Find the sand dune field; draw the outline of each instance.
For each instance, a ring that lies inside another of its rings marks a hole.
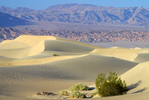
[[[147,48],[143,49],[139,48],[121,48],[117,47],[107,48],[99,47],[92,45],[61,38],[50,36],[34,36],[24,35],[20,36],[14,40],[7,40],[0,43],[0,100],[38,100],[42,99],[47,100],[63,99],[59,97],[52,98],[48,97],[39,97],[35,95],[38,91],[48,91],[57,94],[59,94],[61,90],[66,90],[74,84],[78,83],[82,83],[87,85],[93,88],[93,90],[87,92],[88,94],[96,91],[94,84],[97,74],[104,73],[108,74],[110,71],[115,72],[123,79],[125,80],[127,84],[130,89],[126,95],[116,96],[110,97],[106,97],[86,98],[89,100],[149,100],[149,82],[148,78],[149,74],[149,49]],[[59,56],[53,56],[53,54],[57,54]]]

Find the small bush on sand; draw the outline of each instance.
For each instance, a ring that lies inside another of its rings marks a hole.
[[[116,73],[112,72],[114,73],[110,72],[110,74],[106,79],[106,75],[102,73],[97,75],[96,81],[95,82],[96,88],[98,91],[99,95],[101,95],[103,97],[109,96],[122,95],[127,93],[128,89],[126,85],[125,81],[123,81],[118,77]]]
[[[60,56],[57,54],[53,54],[53,56]]]
[[[88,90],[91,89],[87,86],[82,84],[76,84],[69,88],[69,91],[79,90],[78,91]]]
[[[96,92],[92,93],[91,96],[92,97],[97,96],[95,95],[99,95],[97,90]]]
[[[72,92],[69,96],[69,98],[85,98],[85,95],[81,93],[78,91],[72,91]]]
[[[37,92],[36,95],[41,95],[41,93],[39,92]]]
[[[50,92],[46,92],[42,91],[44,92],[37,92],[36,95],[54,95],[54,93]]]
[[[61,91],[60,94],[62,95],[66,95],[64,96],[68,95],[68,92],[66,91]]]

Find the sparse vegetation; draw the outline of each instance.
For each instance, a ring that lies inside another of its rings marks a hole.
[[[41,92],[37,92],[36,95],[42,95]]]
[[[65,90],[66,91],[61,91],[60,94],[63,95],[67,96],[68,94],[69,93]]]
[[[96,88],[98,91],[99,95],[101,95],[103,97],[109,96],[122,95],[127,93],[128,89],[126,85],[125,81],[123,81],[119,78],[115,72],[112,73],[111,71],[110,74],[106,79],[106,75],[102,73],[97,75],[96,81],[95,82]]]
[[[53,56],[60,56],[57,54],[53,54]]]
[[[69,88],[69,91],[76,91],[74,90],[81,91],[87,90],[91,89],[87,86],[82,84],[76,84]]]
[[[95,95],[99,95],[97,90],[96,92],[92,93],[91,96],[92,97],[97,96]]]
[[[69,98],[85,98],[85,95],[81,93],[78,91],[72,91],[72,92],[69,96]]]
[[[54,95],[54,93],[50,92],[46,92],[42,91],[44,92],[37,92],[36,95]]]

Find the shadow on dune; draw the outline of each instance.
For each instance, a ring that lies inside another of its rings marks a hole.
[[[90,90],[94,90],[96,88],[94,87],[90,87]]]
[[[149,61],[149,53],[142,53],[138,54],[138,55],[134,60],[135,62],[140,63],[144,62]]]
[[[132,93],[134,94],[135,93],[139,93],[144,91],[148,89],[149,88],[144,87],[144,88],[139,90],[135,92]]]
[[[131,90],[137,88],[142,82],[140,79],[137,83],[133,84],[132,83],[129,87],[128,85],[129,90]],[[132,94],[137,93],[139,93],[144,91],[149,88],[144,87],[144,88],[132,93]]]
[[[129,87],[128,85],[129,90],[131,90],[139,86],[142,82],[140,79],[137,83],[133,84],[132,83]]]

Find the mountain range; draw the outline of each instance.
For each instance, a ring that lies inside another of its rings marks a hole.
[[[8,7],[0,6],[0,13],[1,11],[0,16],[2,16],[1,14],[4,13],[11,19],[10,16],[13,17],[18,18],[18,22],[24,21],[31,22],[44,22],[42,21],[51,22],[57,22],[76,23],[85,24],[104,25],[130,25],[145,26],[149,26],[149,8],[137,7],[125,7],[121,8],[111,7],[106,7],[98,6],[87,4],[62,4],[64,5],[60,5],[50,6],[49,8],[42,10],[35,10],[23,7],[19,7],[14,9],[12,9]],[[0,18],[1,23],[5,23],[6,22],[2,22],[3,18]]]

